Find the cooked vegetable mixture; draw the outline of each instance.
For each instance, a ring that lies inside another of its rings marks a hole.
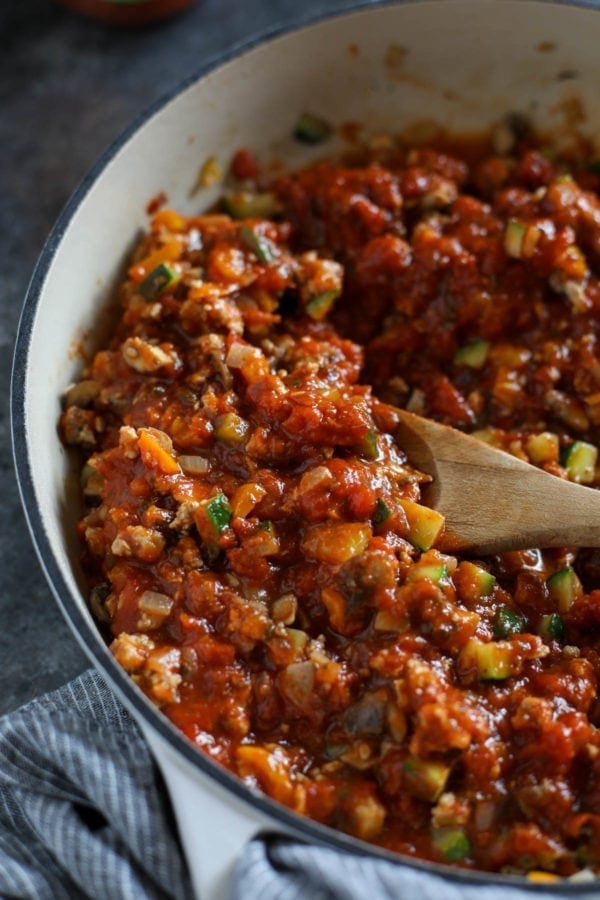
[[[595,486],[600,425],[599,315],[600,311],[600,166],[583,142],[555,153],[516,126],[507,140],[414,146],[390,139],[375,141],[342,162],[321,162],[289,175],[268,176],[246,149],[235,154],[221,208],[210,214],[187,217],[167,208],[155,212],[121,289],[123,313],[110,341],[66,395],[61,435],[86,453],[81,485],[88,509],[79,526],[92,586],[90,605],[110,638],[112,653],[146,694],[200,749],[282,804],[360,838],[409,855],[494,871],[523,872],[541,880],[600,867],[600,551],[532,549],[484,559],[456,558],[435,549],[444,528],[443,517],[419,502],[426,475],[414,470],[395,437],[398,406],[449,423],[563,478]],[[323,122],[308,115],[297,125],[297,138],[314,144],[328,136]]]

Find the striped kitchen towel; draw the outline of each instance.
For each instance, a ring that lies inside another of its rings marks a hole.
[[[97,673],[89,672],[63,687],[0,719],[0,897],[39,900],[149,900],[169,898],[187,900],[193,896],[166,791],[140,731]],[[231,900],[382,900],[560,900],[574,894],[484,885],[455,881],[400,865],[282,839],[251,841],[239,861],[231,885]],[[591,885],[579,886],[585,900],[600,900],[600,892]]]

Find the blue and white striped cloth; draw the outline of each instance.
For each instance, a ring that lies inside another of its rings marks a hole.
[[[89,672],[67,685],[0,719],[0,897],[39,900],[164,900],[190,900],[193,896],[167,795],[152,757],[137,726],[96,673]],[[285,840],[251,841],[238,863],[231,885],[231,900],[385,900],[562,900],[556,892],[460,883],[399,865]],[[600,900],[600,890],[585,892],[586,900]]]

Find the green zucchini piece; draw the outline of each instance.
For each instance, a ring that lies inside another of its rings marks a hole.
[[[471,848],[470,842],[466,834],[462,829],[452,828],[442,828],[435,832],[433,836],[433,844],[447,862],[457,862],[463,860],[469,855]]]
[[[209,522],[216,532],[220,534],[229,524],[231,521],[233,513],[227,497],[222,492],[208,501],[205,506],[207,518]]]
[[[499,446],[499,440],[495,429],[489,428],[485,428],[483,429],[479,429],[471,432],[471,436],[491,446]]]
[[[403,780],[408,792],[419,799],[435,804],[444,790],[451,770],[450,766],[439,761],[423,760],[418,757],[408,757],[403,763]]]
[[[515,634],[522,633],[524,629],[524,620],[521,615],[508,607],[503,606],[498,609],[495,617],[493,628],[495,637],[499,639],[505,639]]]
[[[513,667],[513,649],[509,643],[482,642],[472,637],[460,652],[459,661],[462,669],[476,669],[479,680],[504,680],[512,675]]]
[[[154,270],[153,269],[141,283],[139,287],[139,293],[149,302],[156,300],[168,288],[175,285],[180,279],[180,274],[174,269],[166,263],[161,263]]]
[[[556,434],[549,432],[542,432],[542,433],[530,436],[525,443],[526,450],[533,464],[539,465],[548,461],[557,460],[559,455],[559,439]]]
[[[508,256],[519,260],[522,256],[523,244],[526,231],[526,226],[514,220],[510,220],[507,225],[505,231],[504,244],[505,250]]]
[[[437,564],[417,563],[409,569],[406,579],[406,583],[412,583],[424,579],[428,580],[437,585],[447,577],[447,567],[443,564]]]
[[[379,455],[379,450],[376,433],[374,428],[370,428],[364,436],[359,446],[358,450],[361,454],[363,456],[368,459],[377,459]]]
[[[588,169],[592,174],[600,175],[600,158],[592,159],[589,164]]]
[[[469,585],[468,592],[468,599],[480,599],[490,594],[496,582],[496,577],[491,573],[482,567],[467,561],[460,562],[460,572],[462,576],[467,576]]]
[[[566,633],[564,622],[561,616],[557,613],[553,613],[548,615],[543,616],[540,623],[539,630],[540,635],[549,639],[554,639],[560,641],[564,640]]]
[[[566,469],[570,479],[577,483],[588,484],[594,481],[598,450],[596,446],[583,441],[575,441],[566,447],[561,455],[561,463]]]
[[[464,365],[478,370],[484,366],[487,359],[490,347],[490,342],[483,340],[476,340],[465,345],[456,352],[453,360],[456,365]]]
[[[577,575],[572,567],[568,566],[563,569],[553,574],[546,582],[550,597],[557,605],[558,611],[563,614],[567,612],[575,600],[583,595],[583,587]]]
[[[320,294],[308,301],[305,308],[308,315],[315,320],[320,321],[329,313],[336,299],[340,296],[341,290],[337,287]]]
[[[246,245],[255,255],[260,262],[266,264],[272,263],[276,258],[271,242],[266,239],[255,232],[250,226],[242,225],[240,229],[240,236],[242,240]]]
[[[259,523],[259,529],[265,531],[271,535],[275,535],[275,526],[271,520],[264,520]]]
[[[258,193],[251,193],[243,191],[227,194],[223,198],[223,204],[229,215],[236,219],[255,218],[272,218],[282,211],[276,195],[270,192]]]
[[[331,125],[323,119],[316,116],[310,113],[305,113],[298,120],[294,128],[293,135],[295,139],[303,143],[314,145],[324,142],[331,134],[332,130]]]
[[[377,498],[374,512],[372,518],[373,527],[376,527],[384,523],[391,515],[391,510],[385,501],[381,498]]]
[[[247,420],[244,419],[234,412],[230,412],[223,415],[217,422],[215,432],[215,436],[220,440],[228,444],[234,445],[243,443],[245,439],[250,426]]]

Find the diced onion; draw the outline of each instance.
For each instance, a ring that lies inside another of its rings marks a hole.
[[[193,455],[181,455],[178,459],[181,468],[185,474],[194,475],[207,474],[210,470],[210,461],[204,457]]]
[[[165,618],[169,615],[173,607],[173,599],[164,594],[151,590],[147,590],[141,596],[138,602],[139,609],[143,612],[149,613],[153,616],[162,616]]]
[[[318,466],[304,473],[302,477],[298,488],[301,495],[310,491],[322,485],[329,483],[333,481],[333,477],[329,469],[324,466]]]
[[[235,342],[229,349],[226,359],[227,366],[231,368],[243,368],[246,363],[257,356],[258,352],[256,348],[240,342]]]

